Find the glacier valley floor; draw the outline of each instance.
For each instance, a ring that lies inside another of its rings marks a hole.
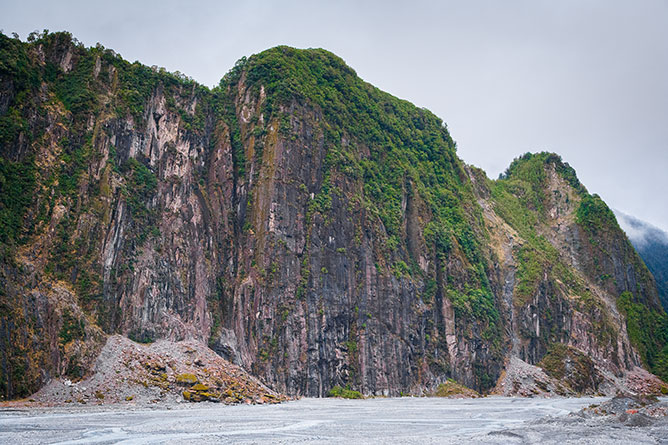
[[[590,443],[603,444],[624,443],[645,444],[668,443],[668,430],[665,423],[642,427],[630,427],[599,419],[585,419],[568,414],[587,406],[608,400],[603,398],[558,398],[554,399],[490,397],[479,399],[401,398],[380,398],[361,400],[323,399],[303,399],[276,405],[249,405],[227,406],[211,404],[179,404],[170,409],[126,406],[80,406],[68,408],[0,409],[0,443],[5,444],[203,444],[226,443],[250,444],[261,443],[297,444],[326,443],[355,444],[388,443],[412,444],[451,443]]]

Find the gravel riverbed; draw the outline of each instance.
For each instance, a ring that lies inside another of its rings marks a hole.
[[[576,414],[583,408],[604,403],[606,398],[532,398],[487,397],[479,399],[403,398],[381,398],[361,400],[326,399],[303,399],[275,405],[246,405],[228,406],[210,403],[155,407],[119,405],[57,408],[0,409],[0,444],[192,444],[234,443],[241,444],[267,443],[292,444],[331,443],[346,444],[394,443],[405,444],[492,443],[544,443],[649,444],[668,443],[668,425],[663,418],[644,425],[628,425],[609,417]]]

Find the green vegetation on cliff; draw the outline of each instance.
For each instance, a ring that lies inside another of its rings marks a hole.
[[[593,286],[613,295],[615,285],[638,286],[618,304],[626,315],[629,334],[649,367],[661,373],[665,329],[645,327],[638,321],[651,316],[660,324],[666,317],[652,307],[651,283],[636,264],[604,202],[584,189],[570,166],[551,153],[527,154],[515,160],[497,182],[463,164],[445,124],[433,114],[365,83],[339,58],[325,50],[278,47],[240,60],[215,88],[209,89],[180,74],[125,61],[100,45],[87,49],[66,33],[32,35],[27,42],[0,36],[0,137],[0,243],[7,255],[0,257],[0,292],[0,359],[12,364],[12,374],[0,368],[0,391],[7,396],[25,395],[39,385],[38,378],[58,371],[58,350],[46,339],[83,343],[96,327],[146,340],[197,333],[226,357],[249,359],[254,372],[296,393],[323,396],[335,381],[330,395],[358,397],[363,392],[390,392],[452,378],[483,393],[496,385],[508,344],[517,339],[533,364],[545,356],[547,366],[564,355],[555,345],[568,340],[572,312],[580,313],[598,351],[613,350],[618,332]],[[637,280],[611,278],[609,257],[633,264]],[[584,267],[578,270],[556,238],[572,235]],[[577,235],[556,233],[548,221],[564,213]],[[13,258],[19,244],[34,257],[27,268]],[[25,351],[33,349],[53,361],[48,369]],[[500,264],[498,256],[510,256],[514,265]],[[63,313],[62,320],[50,320],[46,313]],[[452,381],[440,389],[443,394],[451,391]],[[487,219],[505,222],[494,228]],[[60,296],[45,295],[57,288]]]
[[[454,144],[443,122],[428,111],[396,98],[364,82],[338,57],[322,49],[302,50],[286,47],[276,47],[239,62],[233,71],[221,81],[221,89],[233,87],[239,82],[242,72],[246,73],[246,81],[257,92],[262,85],[266,93],[265,119],[270,121],[272,116],[283,119],[293,102],[299,105],[315,106],[321,110],[326,120],[323,130],[328,150],[326,168],[338,170],[351,178],[364,180],[365,201],[381,219],[393,246],[397,244],[403,218],[401,204],[408,184],[415,184],[417,190],[434,208],[439,207],[434,225],[453,232],[459,239],[471,257],[475,257],[474,237],[469,228],[468,219],[460,205],[467,191],[462,182],[464,175],[460,161],[456,157]],[[326,196],[331,192],[331,184],[325,183],[322,188]],[[369,156],[362,155],[364,148],[371,150]],[[449,243],[445,238],[441,245],[446,248]]]
[[[594,235],[598,235],[607,230],[615,229],[620,230],[614,214],[598,195],[592,195],[586,194],[582,199],[576,213],[578,224]]]
[[[444,123],[430,112],[382,91],[363,81],[338,57],[322,49],[299,50],[287,47],[276,47],[240,61],[220,83],[220,91],[234,91],[243,80],[258,97],[262,87],[267,98],[262,109],[265,121],[278,120],[286,137],[292,137],[291,114],[301,107],[315,110],[316,115],[322,115],[321,129],[326,150],[324,178],[306,215],[320,213],[326,221],[331,210],[333,194],[340,194],[344,183],[361,183],[363,194],[346,198],[364,207],[370,226],[381,222],[380,232],[384,242],[377,250],[377,266],[398,278],[405,277],[420,285],[426,302],[431,303],[433,294],[451,299],[458,323],[481,325],[479,334],[492,345],[492,354],[498,358],[501,354],[501,319],[486,274],[482,217],[462,162],[456,157],[456,147]],[[436,258],[435,267],[445,270],[446,264],[456,258],[463,263],[464,280],[441,280],[438,291],[433,287],[438,274],[435,270],[422,271],[407,244],[408,224],[415,224],[407,214],[407,203],[410,199],[414,205],[424,204],[422,232],[429,254]],[[494,385],[494,379],[481,369],[478,378],[486,389]]]
[[[328,397],[335,397],[349,399],[362,399],[363,395],[359,392],[346,387],[346,389],[336,384],[327,394]]]
[[[558,251],[540,228],[546,219],[546,207],[550,204],[551,193],[562,193],[550,190],[548,176],[552,170],[564,179],[574,191],[577,196],[588,196],[586,191],[577,178],[573,169],[556,154],[543,152],[535,154],[528,153],[514,160],[504,174],[490,186],[496,213],[504,219],[521,236],[525,243],[517,248],[517,285],[515,289],[516,303],[521,306],[526,304],[532,299],[545,276],[554,284],[559,283],[565,284],[578,294],[585,294],[581,280],[574,275],[567,264],[561,259]],[[564,201],[569,202],[570,198],[566,196]]]
[[[582,229],[583,239],[577,249],[588,252],[581,272],[593,275],[598,283],[613,292],[625,284],[614,280],[610,258],[613,254],[622,256],[621,261],[631,268],[639,281],[638,287],[623,292],[616,304],[625,317],[630,341],[635,346],[647,368],[666,380],[668,365],[668,316],[647,295],[639,283],[647,284],[648,272],[621,231],[614,214],[598,195],[590,195],[576,177],[574,170],[557,155],[550,153],[527,154],[514,161],[501,177],[491,185],[496,212],[523,237],[525,244],[518,248],[517,285],[515,289],[516,305],[527,305],[538,291],[538,287],[547,278],[555,288],[566,284],[569,292],[580,297],[580,308],[587,310],[593,319],[604,309],[578,273],[574,274],[570,266],[546,238],[547,231],[539,229],[550,216],[546,213],[551,202],[560,202],[562,206],[574,206],[575,223]],[[555,369],[555,364],[561,363],[568,352],[563,345],[553,344],[541,364],[558,378],[563,378]],[[572,195],[560,196],[564,191],[549,184],[551,171],[561,177],[574,190]],[[609,336],[608,332],[614,332],[609,320],[601,319],[596,330],[596,336]],[[574,390],[579,391],[585,386],[573,381]]]
[[[441,119],[426,111],[382,91],[363,81],[338,57],[322,49],[300,50],[287,47],[276,47],[241,61],[232,73],[223,79],[220,88],[227,88],[239,81],[241,72],[246,72],[246,82],[256,90],[264,86],[266,97],[266,115],[283,118],[292,104],[314,106],[322,112],[325,122],[322,126],[328,152],[325,167],[330,174],[335,170],[350,179],[363,181],[364,201],[367,210],[379,217],[387,234],[388,254],[402,246],[402,228],[405,218],[402,202],[414,193],[428,205],[431,218],[425,229],[426,240],[437,249],[437,255],[447,255],[456,244],[474,267],[470,277],[470,287],[486,289],[485,280],[481,278],[482,257],[479,242],[479,209],[471,206],[473,195],[461,162],[456,156],[454,143]],[[325,181],[317,198],[321,199],[334,192],[334,185]],[[485,307],[486,296],[469,296]],[[315,208],[325,210],[328,206],[320,204]],[[488,317],[495,317],[492,310]]]
[[[0,305],[3,309],[0,314],[0,353],[10,373],[0,370],[0,396],[25,396],[38,388],[39,380],[36,375],[46,378],[56,365],[45,363],[44,357],[58,355],[64,351],[48,351],[50,338],[58,338],[64,343],[83,337],[80,321],[71,319],[69,302],[53,301],[63,315],[62,326],[41,311],[52,313],[56,308],[30,300],[36,286],[61,281],[75,293],[75,302],[105,329],[113,331],[112,323],[118,311],[110,301],[110,290],[124,285],[122,276],[132,269],[136,249],[148,236],[160,234],[155,225],[156,213],[150,205],[159,181],[155,173],[139,160],[117,152],[108,142],[113,129],[109,124],[114,119],[140,127],[145,124],[146,105],[158,91],[165,92],[167,109],[176,111],[183,118],[183,132],[202,132],[201,112],[191,116],[181,105],[183,98],[210,92],[184,76],[128,62],[100,45],[87,49],[68,33],[45,33],[31,33],[27,42],[0,34],[0,197]],[[137,241],[126,244],[123,264],[114,268],[105,283],[99,252],[103,241],[100,236],[113,212],[111,206],[119,196],[127,202],[131,227],[128,231]],[[29,244],[32,250],[38,239],[48,240],[48,244],[37,249],[42,266],[23,293],[17,294],[12,280],[24,280],[23,272],[15,257],[17,244]],[[93,173],[93,168],[108,154],[106,169]]]
[[[32,195],[35,184],[35,169],[33,160],[29,158],[21,162],[16,162],[0,157],[0,243],[5,243],[21,241],[25,226],[23,218],[25,212],[32,202]]]
[[[626,317],[626,325],[629,338],[649,370],[668,382],[668,315],[661,310],[651,309],[636,300],[631,292],[623,292],[617,300],[617,307]]]

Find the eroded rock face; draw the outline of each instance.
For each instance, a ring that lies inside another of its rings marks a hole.
[[[566,180],[554,162],[544,162],[545,181],[532,192],[540,194],[541,209],[533,208],[511,182],[496,184],[480,172],[464,166],[444,125],[436,117],[363,84],[341,60],[326,52],[275,48],[237,66],[214,91],[157,70],[126,63],[107,50],[76,47],[66,35],[56,33],[31,44],[3,41],[28,60],[37,85],[24,85],[22,72],[1,74],[0,105],[5,116],[19,106],[28,127],[3,140],[3,163],[26,166],[34,175],[33,196],[22,209],[20,236],[2,240],[8,246],[0,274],[3,302],[10,310],[0,317],[0,348],[5,398],[27,393],[52,376],[66,374],[73,340],[93,351],[100,349],[105,333],[120,333],[141,341],[191,339],[206,342],[220,355],[260,377],[276,390],[293,395],[324,396],[334,385],[350,386],[367,394],[431,393],[449,378],[482,392],[493,388],[509,356],[537,365],[553,343],[564,343],[580,351],[617,376],[641,362],[630,343],[615,302],[620,292],[631,291],[641,303],[658,308],[653,283],[618,226],[603,234],[588,233],[574,217],[585,192]],[[60,334],[69,319],[51,306],[76,314],[76,338]],[[506,210],[512,206],[536,222],[529,229]],[[49,290],[57,287],[68,296],[49,304]],[[309,68],[295,78],[280,63]],[[79,364],[83,371],[91,365],[88,357]],[[535,250],[537,267],[526,258]],[[91,96],[73,96],[80,89]]]

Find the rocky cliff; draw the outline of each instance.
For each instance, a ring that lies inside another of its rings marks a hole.
[[[341,59],[326,51],[277,47],[239,61],[216,88],[208,89],[182,75],[127,62],[104,47],[85,48],[66,33],[32,35],[28,42],[0,36],[0,309],[0,389],[5,398],[29,394],[53,376],[81,377],[88,371],[109,334],[120,333],[138,341],[193,339],[206,343],[218,354],[252,372],[277,390],[295,395],[321,396],[337,384],[371,394],[424,393],[451,379],[485,393],[497,384],[511,356],[533,365],[551,363],[561,344],[589,360],[590,383],[573,391],[597,391],[600,385],[638,366],[665,371],[667,322],[652,278],[603,202],[580,185],[573,170],[554,154],[525,155],[515,161],[497,182],[457,158],[455,144],[440,118],[364,83]]]

